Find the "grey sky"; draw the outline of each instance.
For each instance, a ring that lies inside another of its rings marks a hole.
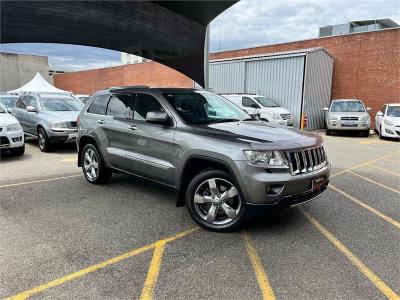
[[[400,24],[400,0],[365,0],[361,1],[351,0],[281,0],[277,1],[265,0],[242,0],[226,11],[211,23],[211,52],[236,49],[313,38],[318,36],[318,27],[326,25],[343,23],[354,20],[369,19],[390,18]],[[52,68],[59,70],[77,70],[90,69],[117,65],[121,62],[119,52],[103,49],[69,45],[41,44],[4,44],[0,46],[0,51],[43,55],[48,56]]]

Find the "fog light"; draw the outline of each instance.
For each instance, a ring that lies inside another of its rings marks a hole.
[[[386,128],[385,129],[386,133],[393,134],[394,134],[392,131]]]
[[[276,196],[280,194],[283,190],[284,186],[282,185],[268,185],[266,188],[267,195],[270,196]]]
[[[16,138],[12,138],[13,143],[14,142],[18,142],[22,141],[22,137],[14,137]]]

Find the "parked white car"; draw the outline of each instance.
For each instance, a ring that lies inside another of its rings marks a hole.
[[[282,107],[277,103],[271,99],[261,95],[251,94],[222,94],[222,96],[243,109],[252,116],[265,121],[282,125],[291,126],[293,125],[293,117],[291,113],[286,109]]]
[[[24,138],[24,134],[22,128],[19,123],[17,119],[14,117],[0,104],[0,150],[8,150],[17,155],[23,155],[25,150]]]
[[[377,113],[375,117],[375,129],[378,133],[380,138],[384,137],[395,138],[400,139],[400,103],[393,103],[391,104],[385,104]]]

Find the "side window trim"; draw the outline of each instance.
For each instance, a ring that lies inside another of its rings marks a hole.
[[[94,96],[94,98],[93,99],[88,106],[87,110],[86,111],[87,114],[95,115],[100,116],[106,116],[107,109],[109,101],[111,97],[111,95],[109,94],[101,94]],[[100,96],[105,96],[109,98],[106,100],[107,104],[105,108],[105,110],[104,114],[100,114],[91,112],[89,110],[90,108],[93,104],[97,97],[102,97]]]

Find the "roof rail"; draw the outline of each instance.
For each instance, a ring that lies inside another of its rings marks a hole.
[[[137,85],[135,86],[115,86],[107,88],[105,89],[122,89],[137,88],[150,88],[149,86],[143,85]]]
[[[252,93],[221,93],[219,94],[230,95],[256,95],[258,94]]]

